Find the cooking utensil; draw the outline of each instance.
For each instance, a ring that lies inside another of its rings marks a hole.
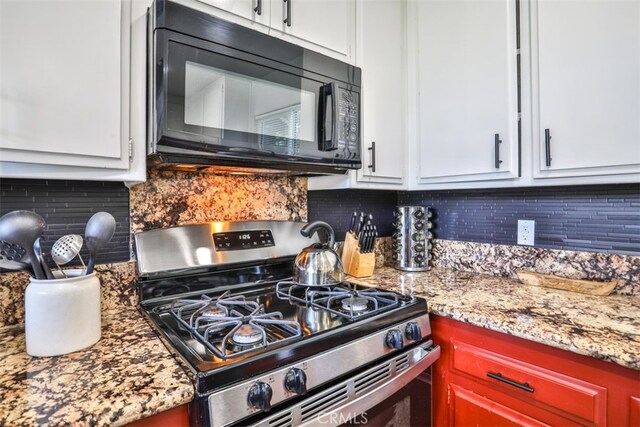
[[[311,287],[333,285],[342,282],[344,276],[342,263],[339,256],[336,253],[333,248],[335,241],[335,235],[331,226],[325,222],[317,221],[304,226],[299,232],[306,237],[310,237],[317,232],[320,238],[321,243],[315,243],[303,249],[295,259],[294,266],[293,281],[298,284]]]
[[[44,254],[42,252],[40,242],[40,238],[37,238],[34,244],[34,252],[40,264],[47,279],[51,280],[55,278],[44,258]]]
[[[97,252],[110,241],[115,231],[116,226],[116,222],[113,216],[106,212],[98,212],[91,217],[87,223],[85,231],[85,241],[90,254],[87,266],[86,274],[92,274],[97,254]]]
[[[33,272],[29,263],[28,257],[26,255],[26,251],[18,245],[7,242],[0,241],[0,269],[15,271],[26,271],[33,276]]]
[[[44,219],[39,215],[31,211],[20,210],[9,212],[0,218],[0,240],[18,245],[25,250],[27,259],[31,266],[35,277],[44,280],[45,276],[38,260],[34,252],[34,243],[39,236],[43,233],[46,226]]]
[[[72,235],[65,235],[58,239],[54,244],[52,248],[51,255],[54,262],[60,271],[67,277],[66,273],[59,267],[66,264],[78,256],[85,270],[87,269],[82,258],[79,254],[83,244],[83,240],[82,236],[75,234]]]

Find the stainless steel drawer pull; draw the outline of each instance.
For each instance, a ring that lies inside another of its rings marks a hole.
[[[551,166],[552,157],[551,159],[551,149],[550,144],[551,140],[550,129],[545,129],[545,148],[546,162],[545,162],[547,167]]]
[[[375,147],[375,141],[372,141],[371,146],[371,147],[367,149],[371,152],[371,157],[370,155],[371,162],[368,166],[372,173],[375,173],[376,169]]]
[[[498,133],[496,133],[494,137],[494,165],[495,169],[499,169],[502,162],[502,160],[500,160],[500,148],[499,148],[502,141],[501,141]]]
[[[291,7],[292,0],[283,0],[287,7],[286,8],[286,17],[283,22],[289,27],[291,27],[292,22],[291,17]]]
[[[528,383],[519,383],[513,380],[503,377],[501,373],[497,373],[487,372],[487,376],[491,378],[510,385],[525,391],[532,393],[534,392],[534,388],[530,387]]]

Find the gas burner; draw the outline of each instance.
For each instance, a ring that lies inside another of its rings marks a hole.
[[[232,295],[228,291],[216,299],[203,295],[199,300],[180,299],[173,301],[170,310],[172,314],[180,323],[184,327],[206,347],[223,360],[241,355],[254,350],[258,348],[285,341],[302,335],[301,327],[298,322],[283,319],[283,315],[279,312],[267,313],[263,306],[254,301],[247,300],[241,295]]]
[[[351,312],[355,312],[360,313],[369,311],[368,304],[369,301],[365,298],[353,296],[350,296],[342,301],[341,310],[347,313]]]
[[[261,341],[263,337],[263,331],[254,326],[248,324],[244,324],[234,333],[232,338],[235,343],[240,346],[246,346],[255,344]]]
[[[352,319],[362,315],[376,313],[400,305],[397,294],[378,290],[374,288],[365,288],[348,282],[344,282],[338,285],[313,288],[305,287],[289,281],[282,281],[276,284],[276,294],[279,298],[297,302],[316,308],[323,309],[335,314]]]
[[[205,317],[223,317],[228,315],[228,313],[224,310],[219,309],[221,308],[215,307],[210,307],[201,312],[201,315]]]

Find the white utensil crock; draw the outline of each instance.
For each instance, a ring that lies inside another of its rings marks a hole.
[[[101,338],[100,282],[95,273],[87,275],[81,275],[83,270],[64,270],[69,277],[50,280],[39,280],[31,278],[25,293],[25,320],[26,350],[29,355],[39,357],[55,356],[69,353],[83,349],[94,344]],[[60,272],[55,272],[56,277],[60,276]]]

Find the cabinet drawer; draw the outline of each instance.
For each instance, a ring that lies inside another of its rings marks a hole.
[[[452,369],[469,375],[487,384],[510,395],[535,404],[553,412],[561,412],[561,415],[568,415],[581,421],[597,425],[606,425],[606,389],[602,387],[512,358],[476,347],[456,340],[452,340]]]
[[[453,398],[450,407],[450,424],[456,426],[476,426],[480,427],[487,426],[516,427],[516,426],[533,427],[543,427],[548,425],[527,416],[508,407],[499,404],[484,397],[456,385],[451,385],[451,393]]]

